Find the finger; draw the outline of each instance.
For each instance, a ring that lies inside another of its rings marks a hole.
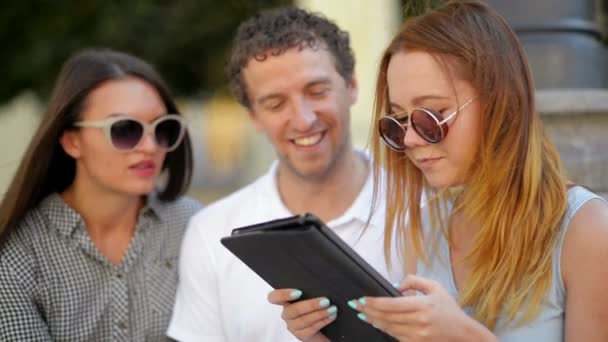
[[[408,275],[402,284],[401,287],[407,290],[415,290],[423,293],[428,294],[437,289],[442,287],[438,282],[425,278],[418,276],[412,275]]]
[[[381,316],[375,316],[366,314],[361,312],[357,315],[359,319],[371,325],[375,328],[384,332],[400,341],[407,341],[414,340],[412,333],[420,331],[421,327],[425,328],[419,324],[415,323],[417,320],[418,313],[407,313],[403,314],[395,313],[381,313]]]
[[[376,329],[380,330],[389,335],[393,337],[399,341],[412,341],[416,340],[412,334],[412,328],[406,325],[400,325],[392,324],[384,322],[377,322],[372,324]]]
[[[302,291],[295,289],[277,289],[272,291],[268,295],[268,301],[273,304],[280,305],[299,299],[302,295]]]
[[[374,302],[379,298],[373,298],[362,298],[356,301],[356,308],[359,312],[358,316],[361,320],[375,324],[379,322],[394,324],[415,324],[417,321],[417,317],[420,316],[420,311],[398,311],[392,310],[388,311],[379,309],[374,306]],[[352,307],[351,303],[348,304]],[[371,302],[371,305],[367,304]]]
[[[315,311],[299,316],[295,319],[287,320],[289,327],[295,330],[301,330],[316,326],[319,322],[329,320],[327,319],[333,320],[337,315],[337,306],[332,306],[328,308],[319,309]]]
[[[362,297],[357,300],[352,300],[347,303],[352,308],[359,311],[363,311],[371,309],[384,312],[394,312],[398,313],[415,312],[419,311],[425,308],[427,300],[427,296],[405,296],[401,297]]]
[[[414,290],[408,290],[406,287],[405,288],[403,283],[399,283],[397,282],[392,284],[395,289],[396,289],[404,296],[416,295],[416,291]]]
[[[359,312],[363,314],[364,320],[377,325],[381,323],[385,324],[398,325],[418,326],[426,323],[425,316],[429,316],[421,312],[389,312],[373,310],[369,308]],[[358,318],[362,319],[361,317]]]
[[[336,316],[330,316],[323,320],[317,322],[305,328],[301,329],[293,329],[289,327],[288,328],[289,331],[300,340],[308,340],[312,337],[316,337],[315,341],[319,340],[330,341],[320,333],[321,329],[333,322],[336,318]]]
[[[282,317],[285,320],[292,320],[299,317],[319,310],[320,309],[328,309],[331,303],[328,298],[322,297],[312,299],[304,300],[284,305]]]
[[[400,291],[403,297],[404,296],[413,296],[417,295],[417,291],[415,290],[411,290],[405,289]]]

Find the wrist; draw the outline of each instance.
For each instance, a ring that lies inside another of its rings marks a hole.
[[[499,342],[498,338],[486,327],[471,317],[467,316],[468,319],[465,321],[463,337],[462,341],[469,341],[492,342]]]

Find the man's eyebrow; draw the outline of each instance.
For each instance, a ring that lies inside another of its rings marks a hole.
[[[319,85],[323,85],[330,84],[331,82],[331,80],[327,77],[322,77],[324,78],[317,79],[310,82],[305,85],[305,88],[308,88],[313,87]]]
[[[328,77],[321,77],[323,78],[316,79],[308,83],[303,87],[305,88],[310,88],[315,86],[331,84],[331,79]],[[280,94],[272,93],[274,94],[270,94],[263,96],[256,101],[256,103],[261,104],[269,100],[280,98],[281,96]]]

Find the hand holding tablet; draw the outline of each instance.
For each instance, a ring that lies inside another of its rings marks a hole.
[[[321,221],[313,215],[306,214],[234,229],[231,236],[220,239],[221,243],[275,289],[297,289],[301,291],[300,300],[315,298],[327,298],[331,304],[327,307],[335,306],[338,314],[334,321],[321,331],[332,341],[394,341],[394,339],[359,319],[356,312],[349,307],[347,301],[365,296],[392,297],[402,294]]]

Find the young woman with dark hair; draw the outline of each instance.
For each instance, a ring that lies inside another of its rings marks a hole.
[[[182,197],[189,185],[192,169],[191,147],[185,123],[161,78],[149,64],[134,56],[105,49],[82,51],[65,63],[59,76],[47,109],[0,206],[0,340],[125,341],[164,341],[177,285],[177,260],[182,236],[188,219],[201,206],[194,200]]]

